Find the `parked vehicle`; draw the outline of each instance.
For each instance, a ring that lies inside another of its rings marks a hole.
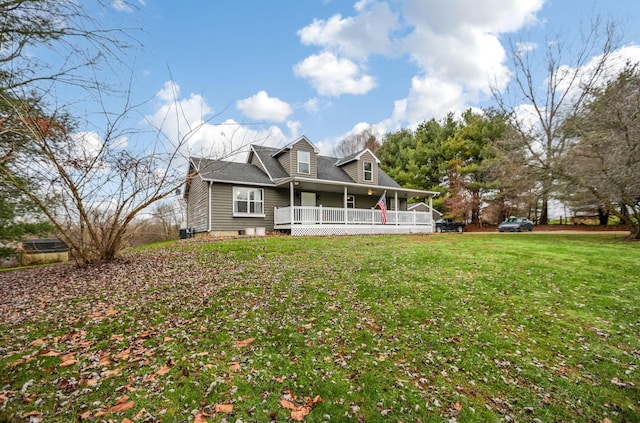
[[[499,232],[513,232],[532,231],[534,227],[534,223],[530,220],[526,218],[522,217],[511,217],[499,224],[498,228]]]
[[[443,218],[436,220],[435,232],[450,232],[454,231],[460,233],[464,231],[465,226],[465,222],[457,222],[452,219],[448,218]]]

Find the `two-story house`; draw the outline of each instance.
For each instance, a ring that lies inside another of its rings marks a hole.
[[[187,202],[187,225],[196,235],[202,233],[231,235],[241,233],[249,228],[286,232],[295,235],[319,235],[393,233],[425,233],[433,231],[432,212],[407,211],[408,199],[412,197],[428,198],[429,208],[435,192],[403,188],[380,169],[377,157],[368,149],[344,158],[337,158],[320,155],[318,149],[304,135],[281,149],[252,145],[246,163],[191,158],[185,195]],[[377,204],[384,194],[386,211]]]

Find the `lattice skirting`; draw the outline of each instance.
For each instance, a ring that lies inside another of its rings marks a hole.
[[[315,236],[338,235],[378,234],[397,234],[420,233],[432,233],[431,226],[407,226],[385,225],[359,225],[355,226],[322,224],[324,225],[293,225],[291,232],[291,236]]]

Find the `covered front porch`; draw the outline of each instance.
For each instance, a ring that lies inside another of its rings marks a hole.
[[[386,223],[382,223],[382,211],[378,209],[349,209],[329,207],[288,206],[276,208],[274,212],[274,229],[290,231],[291,235],[342,235],[404,233],[429,233],[434,231],[433,221],[430,213],[424,212],[388,210]]]
[[[426,191],[384,186],[365,186],[353,184],[322,184],[316,180],[310,181],[303,178],[292,178],[286,181],[282,181],[282,185],[289,184],[290,205],[274,207],[274,230],[290,232],[292,236],[326,235],[387,234],[416,233],[427,233],[434,232],[435,227],[431,211],[406,211],[406,205],[408,197],[429,196],[429,209],[431,210],[431,198],[435,193]],[[324,201],[328,192],[339,195],[341,207],[310,204],[304,204],[304,193],[321,193]],[[387,206],[386,219],[383,218],[383,211],[378,207],[356,208],[351,201],[354,194],[364,196],[371,205],[375,204],[384,192]],[[404,210],[399,210],[401,203]]]

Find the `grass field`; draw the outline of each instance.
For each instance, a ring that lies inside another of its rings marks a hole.
[[[0,273],[0,420],[61,422],[84,421],[244,422],[293,421],[425,422],[430,421],[582,421],[605,422],[640,421],[640,245],[613,234],[490,234],[306,238],[274,237],[205,243],[184,241],[150,247],[127,255],[119,261],[85,269],[61,266]]]

